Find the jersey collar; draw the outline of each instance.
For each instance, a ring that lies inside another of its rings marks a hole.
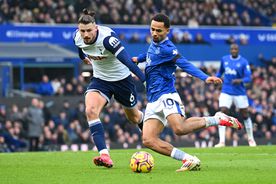
[[[151,42],[155,45],[159,45],[163,43],[168,40],[168,37],[165,38],[165,39],[157,43],[153,41]]]
[[[230,56],[230,59],[233,60],[239,60],[241,56],[239,54],[237,58],[233,58],[231,54]]]

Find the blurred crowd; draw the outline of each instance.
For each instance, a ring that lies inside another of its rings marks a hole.
[[[83,144],[91,144],[91,140],[85,114],[85,105],[83,101],[72,103],[66,100],[61,105],[60,111],[55,111],[41,99],[33,98],[28,106],[20,108],[15,104],[9,107],[0,104],[0,152],[6,152],[28,150],[32,151],[45,150],[62,145]],[[264,67],[256,67],[252,66],[252,77],[253,81],[248,88],[248,92],[250,107],[250,112],[254,126],[254,134],[256,138],[261,138],[266,140],[266,144],[271,144],[272,139],[276,137],[276,113],[275,109],[276,99],[276,82],[274,76],[276,76],[276,70],[275,63],[270,62]],[[176,87],[185,105],[186,117],[214,115],[219,109],[218,104],[218,99],[220,92],[219,86],[207,85],[198,79],[193,78],[180,71],[176,72]],[[106,107],[101,115],[101,119],[105,129],[105,133],[107,144],[112,142],[119,143],[124,145],[133,144],[141,145],[141,136],[138,128],[134,125],[129,123],[125,117],[123,109],[116,101]],[[170,128],[166,128],[162,134],[161,138],[170,142],[192,141],[196,143],[203,142],[210,146],[214,143],[218,141],[218,132],[216,127],[209,128],[195,133],[180,137],[175,135]],[[139,101],[137,105],[143,112],[147,103],[144,91],[144,87],[136,77],[134,77],[137,88]],[[237,142],[240,140],[247,140],[245,131],[236,131],[231,129],[227,129],[226,136],[226,140],[233,140]],[[71,83],[69,82],[60,82],[65,79],[48,80],[48,86],[54,84],[57,82],[61,83],[60,88],[65,84]],[[212,67],[202,67],[202,70],[209,74],[215,74],[216,68]],[[78,85],[83,81],[83,89],[87,84],[80,76],[79,79],[71,79],[72,87],[75,80]],[[81,92],[76,92],[78,88],[74,87],[71,95],[83,95],[84,90]],[[232,108],[233,115],[239,118],[239,114]],[[58,96],[65,96],[67,93],[61,94],[59,92]],[[46,93],[43,96],[56,95]],[[48,77],[43,75],[43,80]]]
[[[94,9],[97,13],[96,22],[106,24],[141,24],[148,25],[151,17],[157,12],[163,12],[170,16],[173,25],[187,25],[191,27],[196,27],[200,25],[238,26],[268,26],[263,22],[261,21],[260,17],[264,16],[271,20],[275,19],[276,6],[274,0],[264,0],[252,1],[254,0],[239,1],[203,0],[199,1],[191,0],[121,0],[45,0],[37,1],[27,0],[23,1],[17,0],[0,0],[0,23],[7,23],[11,22],[16,23],[47,23],[51,24],[60,23],[76,23],[79,16],[83,8]]]

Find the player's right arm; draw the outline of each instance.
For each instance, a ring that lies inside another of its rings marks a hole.
[[[87,64],[91,64],[90,60],[87,56],[82,50],[81,48],[78,48],[79,57],[83,62]]]
[[[183,57],[179,55],[177,55],[174,60],[176,61],[176,65],[180,67],[181,69],[189,74],[202,80],[209,84],[209,83],[220,84],[222,83],[221,79],[217,77],[213,76],[210,76],[206,74],[198,68],[196,67],[186,59]]]
[[[220,63],[220,67],[216,75],[217,77],[221,78],[225,70],[223,64],[223,59],[221,59]]]

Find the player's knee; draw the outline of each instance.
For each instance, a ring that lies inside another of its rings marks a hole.
[[[94,119],[99,117],[99,112],[96,111],[98,110],[94,107],[86,107],[86,115],[88,118],[89,119]]]
[[[173,130],[176,135],[180,136],[181,135],[185,135],[186,134],[185,129],[182,129],[184,128],[180,126],[177,126],[173,127]]]
[[[154,139],[146,136],[143,136],[142,141],[143,141],[143,145],[149,148],[153,148],[155,143]]]
[[[126,116],[129,122],[130,121],[132,123],[136,124],[140,123],[140,121],[141,117],[139,115],[136,115],[132,116]]]

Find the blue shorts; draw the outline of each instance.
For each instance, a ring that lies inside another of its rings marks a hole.
[[[137,101],[137,97],[136,88],[133,81],[133,80],[130,74],[128,77],[122,80],[113,82],[107,81],[102,80],[98,78],[92,78],[86,92],[93,91],[98,91],[107,99],[108,103],[112,97],[122,105],[126,107],[133,107],[136,105]]]

